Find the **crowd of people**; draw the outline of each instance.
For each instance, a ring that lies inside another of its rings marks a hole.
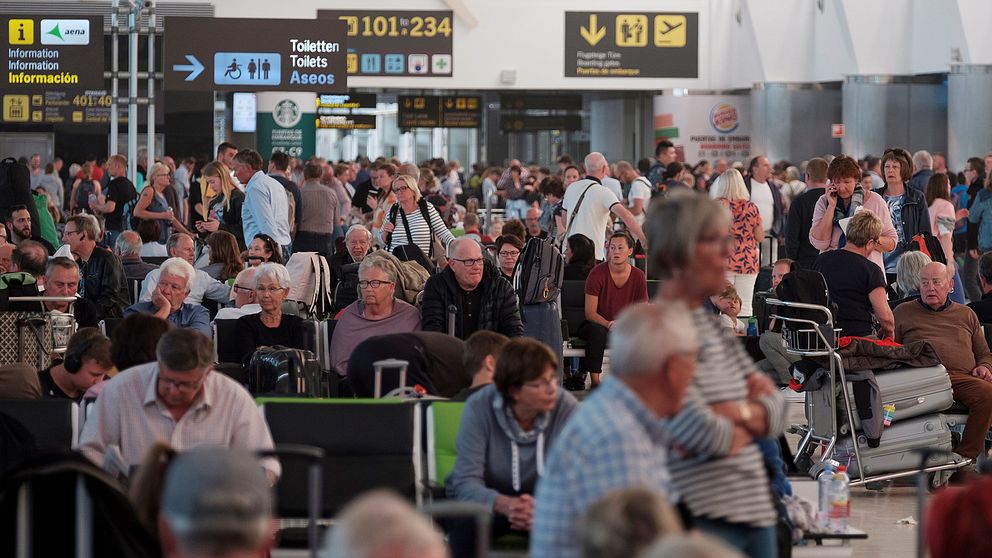
[[[73,314],[78,327],[60,358],[41,371],[22,363],[0,367],[0,397],[96,398],[80,439],[81,452],[97,464],[139,465],[161,443],[180,453],[171,462],[162,493],[158,534],[166,556],[208,549],[267,550],[272,545],[270,486],[282,472],[272,458],[252,470],[239,452],[272,449],[273,437],[245,385],[215,370],[212,320],[236,320],[237,363],[246,367],[261,347],[307,348],[304,316],[290,310],[289,293],[302,280],[289,264],[294,253],[317,253],[328,261],[336,324],[329,345],[331,369],[346,384],[365,360],[354,355],[381,336],[427,332],[459,338],[463,373],[451,395],[465,402],[454,469],[444,485],[449,498],[483,505],[493,512],[492,536],[528,536],[531,556],[682,556],[696,545],[698,555],[776,557],[781,498],[789,492],[778,439],[786,426],[782,386],[796,358],[783,350],[778,323],[748,331],[761,299],[796,269],[819,271],[825,281],[842,335],[929,341],[949,373],[955,398],[970,408],[958,454],[976,459],[992,423],[992,356],[981,326],[992,322],[992,183],[985,170],[992,157],[970,159],[960,175],[948,170],[943,155],[894,149],[858,160],[842,155],[773,164],[762,155],[748,161],[684,164],[670,141],[659,141],[653,159],[612,163],[595,151],[577,162],[563,155],[554,169],[519,162],[463,170],[457,161],[432,160],[417,164],[384,158],[335,163],[316,157],[304,161],[276,152],[266,162],[258,152],[223,142],[212,161],[164,157],[130,182],[122,155],[63,169],[63,161],[26,160],[36,207],[8,207],[0,255],[0,285],[28,284],[36,294],[74,299],[44,303],[36,310]],[[561,350],[526,335],[517,276],[530,243],[549,240],[562,248],[565,280],[584,280],[584,321],[575,329],[585,348],[573,389],[591,389],[581,404],[561,385]],[[446,555],[445,537],[394,496],[376,492],[348,506],[326,543],[327,556]],[[454,523],[444,527],[454,556],[471,556],[473,529]],[[212,492],[244,495],[241,510],[197,507]],[[739,338],[752,336],[765,358],[756,363]],[[101,320],[118,322],[108,337],[95,328]],[[651,304],[648,279],[661,281]],[[962,468],[954,482],[968,481],[972,471]],[[196,477],[209,464],[212,476]]]

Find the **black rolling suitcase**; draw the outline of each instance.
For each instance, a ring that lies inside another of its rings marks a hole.
[[[280,346],[260,347],[251,357],[248,368],[248,390],[254,394],[290,394],[308,397],[321,397],[321,371],[320,364],[315,355],[310,351],[288,348]]]

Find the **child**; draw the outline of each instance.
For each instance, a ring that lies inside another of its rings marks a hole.
[[[746,335],[747,328],[746,324],[737,317],[741,308],[741,300],[734,286],[728,282],[722,292],[718,296],[711,297],[711,301],[717,308],[720,312],[721,325],[729,329],[737,336],[742,336]]]

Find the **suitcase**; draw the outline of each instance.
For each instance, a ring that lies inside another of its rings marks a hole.
[[[319,362],[311,351],[292,349],[280,346],[259,347],[252,356],[248,366],[248,389],[253,394],[266,394],[270,393],[299,395],[307,397],[321,397],[323,384]]]
[[[561,377],[563,370],[563,341],[560,312],[556,301],[542,303],[521,305],[521,319],[524,329],[524,336],[535,338],[548,346],[555,355],[558,363],[558,376]]]
[[[934,367],[918,368],[903,368],[879,371],[874,374],[880,393],[881,405],[893,404],[897,407],[892,421],[896,422],[949,409],[953,403],[953,394],[950,379],[942,364]],[[813,425],[817,432],[828,432],[830,418],[827,397],[828,388],[808,393],[813,399]],[[853,408],[854,404],[853,386],[849,382],[847,388]],[[843,409],[843,399],[838,395],[834,409]],[[855,408],[854,413],[855,428],[860,430],[860,421]],[[839,420],[839,425],[847,421]],[[843,418],[842,412],[838,417]]]
[[[874,475],[918,469],[920,465],[920,457],[914,450],[925,448],[948,452],[952,452],[952,437],[947,417],[940,412],[895,423],[884,430],[879,447],[870,449],[864,436],[859,433],[857,440],[865,475]],[[852,442],[850,436],[845,436],[838,440],[833,459],[848,466],[849,474],[853,477],[860,474],[853,450]],[[942,455],[934,455],[927,461],[927,466],[937,465],[946,461],[946,457]]]
[[[402,394],[406,388],[406,379],[409,362],[403,360],[393,359],[387,359],[373,362],[374,372],[374,388],[373,395],[374,399],[378,399],[382,398],[382,374],[384,369],[398,369],[398,387],[386,394],[389,395],[395,393]]]

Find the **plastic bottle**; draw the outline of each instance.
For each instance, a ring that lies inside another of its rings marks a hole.
[[[894,417],[894,414],[896,409],[895,405],[890,403],[882,406],[883,414],[883,425],[886,427],[890,426]]]
[[[747,337],[754,337],[758,336],[757,325],[757,321],[755,317],[750,317],[748,321],[747,332]]]
[[[829,510],[829,497],[830,483],[832,482],[834,470],[838,464],[834,461],[830,460],[823,461],[824,468],[817,478],[818,486],[818,507],[817,520],[820,526],[824,529],[828,528]]]
[[[847,467],[842,465],[835,472],[829,485],[830,504],[829,519],[828,526],[831,533],[842,533],[846,532],[850,515],[849,482],[849,477],[847,474]]]

